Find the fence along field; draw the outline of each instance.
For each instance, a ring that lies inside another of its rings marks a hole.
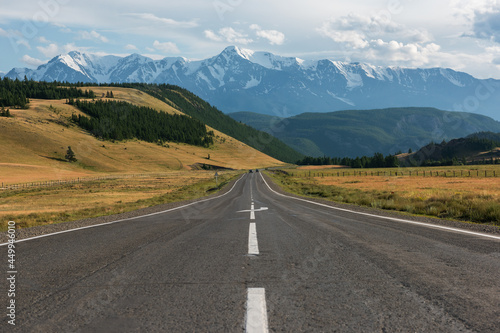
[[[374,169],[316,169],[312,170],[294,169],[286,169],[273,175],[275,179],[279,181],[290,191],[302,195],[325,198],[329,200],[389,210],[397,210],[405,213],[452,219],[480,223],[500,225],[500,166],[490,165],[483,166],[467,166],[424,168]]]
[[[29,187],[18,189],[0,191],[0,231],[5,231],[7,227],[7,221],[16,221],[16,226],[20,228],[70,221],[87,218],[121,213],[170,202],[183,201],[205,196],[220,188],[226,182],[240,173],[236,171],[218,171],[218,183],[214,180],[214,171],[198,171],[194,172],[178,171],[173,171],[168,173],[154,174],[115,175],[96,177],[90,177],[78,180],[69,180],[58,182],[49,182],[54,186]]]

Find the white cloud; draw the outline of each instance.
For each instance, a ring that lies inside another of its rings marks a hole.
[[[205,30],[204,33],[205,37],[214,41],[222,42],[220,41],[231,43],[244,44],[244,45],[252,43],[254,41],[250,38],[248,38],[248,35],[237,31],[231,27],[222,28],[216,33],[210,30]]]
[[[130,13],[125,15],[138,18],[151,23],[151,22],[158,23],[166,25],[173,27],[182,28],[194,28],[199,26],[197,20],[185,21],[179,21],[172,19],[159,17],[153,14],[149,13]]]
[[[127,50],[138,50],[138,49],[135,45],[131,44],[126,44],[124,48]]]
[[[83,53],[88,52],[92,49],[89,47],[82,47],[78,46],[73,43],[66,43],[62,48],[64,53],[68,53],[72,51],[76,51],[81,52]]]
[[[37,67],[41,65],[46,63],[46,61],[45,61],[31,57],[28,55],[24,55],[21,59],[22,62],[30,66],[35,66]]]
[[[108,39],[100,34],[94,30],[90,31],[81,31],[79,32],[79,36],[80,38],[90,40],[95,39],[100,41],[104,43],[108,43],[109,41]]]
[[[150,58],[154,60],[161,60],[165,58],[165,56],[164,55],[154,54],[141,54],[144,56]],[[154,50],[153,51],[154,53]]]
[[[453,0],[451,4],[454,11],[455,16],[464,19],[468,23],[469,29],[462,34],[462,37],[473,37],[473,38],[489,40],[495,42],[500,43],[500,4],[495,0],[479,0],[473,1]]]
[[[9,36],[8,32],[1,28],[0,29],[0,37],[7,37]]]
[[[205,30],[204,33],[205,37],[211,40],[219,42],[223,41],[223,39],[222,37],[218,35],[214,32],[210,30]]]
[[[28,41],[29,40],[24,39],[20,39],[16,41],[17,46],[18,45],[22,45],[26,47],[27,49],[31,49],[31,47]]]
[[[412,67],[423,66],[429,63],[431,57],[436,55],[440,50],[440,46],[434,43],[431,43],[424,45],[417,43],[405,43],[394,41],[386,42],[381,39],[370,41],[369,51],[368,54],[369,58],[376,60],[384,59],[393,63],[403,64]]]
[[[500,7],[494,11],[483,13],[476,13],[474,20],[473,29],[472,35],[477,38],[483,39],[487,39],[495,42],[500,43]]]
[[[260,26],[256,24],[252,24],[249,29],[255,30],[256,35],[259,37],[267,39],[271,45],[281,45],[283,44],[285,40],[285,36],[283,33],[276,30],[262,30]]]
[[[44,44],[48,44],[51,42],[44,37],[45,36],[41,36],[37,38],[37,41]]]
[[[51,58],[59,54],[59,48],[57,44],[53,43],[52,43],[45,47],[41,46],[39,46],[37,47],[38,51],[42,53],[46,58]]]
[[[348,15],[326,21],[316,30],[322,36],[327,37],[338,43],[346,43],[350,47],[357,49],[369,47],[372,40],[382,39],[401,40],[410,43],[425,43],[433,41],[432,35],[427,30],[421,29],[409,28],[394,21],[390,15],[386,16],[379,14],[373,14],[369,16],[356,14],[352,13]]]
[[[157,50],[161,51],[165,53],[180,53],[180,51],[175,43],[171,42],[160,42],[157,40],[155,40],[153,44],[154,49]]]
[[[340,31],[329,28],[331,27],[327,23],[317,30],[322,35],[329,38],[338,43],[347,43],[351,47],[356,49],[368,47],[369,43],[367,37],[364,33],[355,31]]]
[[[474,21],[477,14],[482,14],[494,11],[498,7],[497,0],[451,0],[449,5],[452,10],[454,15],[458,17],[464,18],[472,23]]]

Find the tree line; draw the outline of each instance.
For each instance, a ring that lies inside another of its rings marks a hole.
[[[109,84],[110,87],[117,86],[128,88],[134,88],[142,91],[166,103],[188,115],[201,121],[209,126],[218,130],[246,144],[263,153],[282,161],[291,163],[304,156],[285,144],[281,141],[268,133],[250,127],[235,120],[188,90],[175,85],[166,84],[125,83],[121,84]]]
[[[296,162],[297,165],[341,165],[353,168],[372,168],[395,167],[399,167],[399,162],[398,158],[394,155],[389,155],[385,156],[381,153],[375,153],[374,156],[370,157],[365,156],[353,158],[347,157],[342,158],[336,157],[314,157],[308,156]]]
[[[72,114],[71,119],[81,127],[99,138],[106,140],[114,140],[121,141],[135,138],[143,141],[162,144],[167,141],[182,143],[199,146],[207,147],[213,144],[213,139],[214,135],[213,131],[207,131],[205,124],[197,120],[187,116],[181,115],[173,115],[157,111],[151,108],[137,106],[124,102],[98,100],[94,102],[83,101],[70,98],[68,104],[75,106],[88,116]]]
[[[8,107],[24,109],[28,107],[29,99],[63,99],[83,97],[86,98],[95,98],[95,93],[91,90],[83,90],[79,88],[74,84],[63,84],[55,81],[53,82],[40,82],[26,79],[22,80],[14,80],[4,77],[0,82],[0,107]]]

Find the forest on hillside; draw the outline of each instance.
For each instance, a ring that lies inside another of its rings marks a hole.
[[[365,156],[353,158],[347,157],[342,158],[334,157],[314,157],[308,156],[296,162],[296,164],[301,165],[340,165],[349,167],[354,168],[371,168],[394,167],[399,167],[399,162],[398,158],[394,155],[388,155],[384,157],[384,155],[380,153],[375,153],[373,157],[369,157]]]
[[[162,144],[165,142],[170,142],[185,143],[193,145],[207,147],[213,144],[213,139],[214,135],[213,131],[207,131],[205,124],[197,120],[187,116],[181,115],[173,115],[162,112],[146,107],[140,107],[124,102],[98,100],[94,102],[75,100],[71,98],[68,103],[75,106],[88,116],[73,114],[71,119],[81,127],[99,138],[106,140],[127,140],[136,138],[143,141]]]
[[[152,84],[130,83],[112,84],[108,86],[117,86],[137,89],[145,92],[158,99],[163,101],[188,115],[201,121],[209,126],[218,130],[268,155],[285,162],[293,163],[304,156],[285,144],[281,141],[273,136],[265,132],[257,130],[245,124],[236,121],[218,109],[189,91],[183,88],[174,85],[166,84]]]
[[[88,89],[84,90],[75,84],[65,84],[58,82],[40,82],[26,79],[24,80],[13,80],[6,77],[0,80],[0,107],[6,107],[19,108],[23,109],[28,107],[29,99],[65,99],[82,97],[87,98],[94,98],[95,96],[94,92]]]

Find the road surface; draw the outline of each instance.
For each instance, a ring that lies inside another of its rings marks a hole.
[[[500,332],[500,238],[433,227],[335,209],[277,194],[270,189],[260,173],[244,174],[229,192],[219,197],[161,213],[105,225],[16,242],[16,326],[9,325],[5,317],[1,331],[38,332],[408,332]],[[6,246],[1,247],[6,259]]]

